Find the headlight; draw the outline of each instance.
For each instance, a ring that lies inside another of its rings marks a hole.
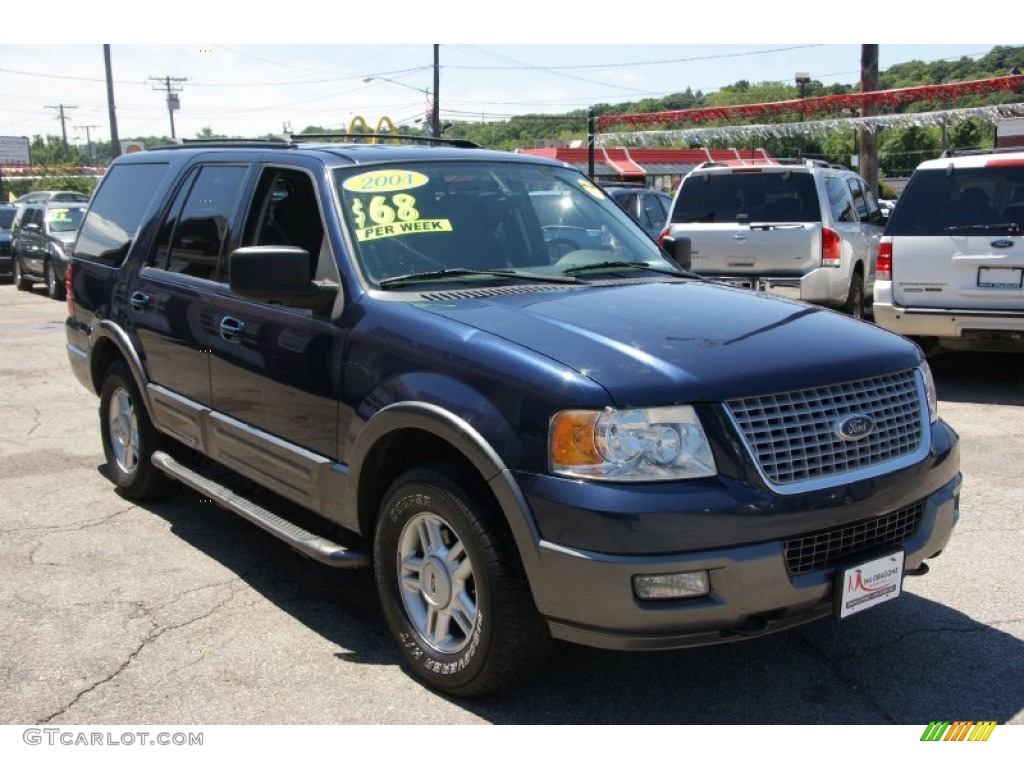
[[[923,362],[918,368],[923,379],[931,423],[934,423],[938,418],[938,407],[937,392],[934,381],[933,375],[927,362]]]
[[[551,468],[554,473],[575,477],[628,482],[685,479],[714,476],[717,472],[709,444],[701,424],[692,406],[673,406],[664,408],[592,411],[566,411],[556,414],[551,421],[549,439]]]

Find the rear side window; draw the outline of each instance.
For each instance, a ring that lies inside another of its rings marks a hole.
[[[1024,228],[1024,164],[967,168],[955,168],[950,172],[942,168],[915,171],[889,221],[887,233],[900,236],[934,236],[960,232],[1008,229],[1014,223],[1019,231]]]
[[[223,166],[210,165],[204,167],[182,187],[168,216],[161,227],[153,267],[206,279],[214,279],[223,250],[229,234],[229,225],[238,206],[239,195],[249,170],[247,166],[227,165]]]
[[[672,213],[672,223],[725,223],[734,222],[741,218],[751,222],[820,222],[821,217],[814,180],[809,173],[774,172],[702,173],[698,171],[687,176],[683,183]]]
[[[126,164],[113,166],[108,172],[96,193],[92,206],[84,221],[76,243],[74,257],[99,262],[118,267],[124,261],[142,223],[143,217],[168,170],[167,164]]]

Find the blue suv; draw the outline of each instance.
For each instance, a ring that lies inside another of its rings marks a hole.
[[[560,162],[452,142],[334,143],[328,137],[302,137],[305,141],[192,143],[119,157],[111,166],[90,203],[70,260],[66,347],[74,374],[99,397],[100,433],[110,475],[122,495],[136,501],[167,494],[182,482],[321,562],[343,568],[372,567],[386,620],[407,669],[427,685],[454,695],[476,696],[507,687],[539,669],[554,638],[611,649],[668,649],[754,637],[827,616],[845,619],[899,595],[904,575],[923,573],[952,536],[961,482],[957,434],[938,417],[933,379],[916,344],[828,309],[706,282],[676,265],[687,243],[656,243],[590,179]],[[555,201],[588,237],[575,240],[550,234],[536,206]]]

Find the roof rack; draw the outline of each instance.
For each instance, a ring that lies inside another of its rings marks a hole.
[[[477,143],[462,139],[448,139],[429,136],[409,135],[390,133],[312,133],[308,134],[294,134],[289,137],[292,143],[309,141],[340,140],[346,143],[394,143],[425,144],[451,146],[463,148],[481,148]]]
[[[422,144],[452,146],[462,148],[482,148],[477,143],[461,139],[447,139],[425,136],[406,135],[389,133],[311,133],[287,135],[275,138],[182,139],[171,144],[156,147],[152,149],[175,149],[204,147],[217,148],[250,148],[254,147],[287,149],[294,148],[301,144],[331,141],[347,143],[372,144]]]
[[[969,149],[963,148],[950,148],[945,150],[941,153],[940,158],[947,158],[959,156],[994,154],[1013,152],[1020,152],[1024,151],[1024,147],[1010,147],[976,148]]]

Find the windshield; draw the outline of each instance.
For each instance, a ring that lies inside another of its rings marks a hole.
[[[84,211],[84,208],[47,208],[46,218],[49,223],[50,231],[54,233],[67,232],[72,232],[76,231],[81,223]]]
[[[357,260],[368,282],[373,286],[405,284],[421,279],[472,281],[494,280],[514,276],[518,279],[579,274],[581,268],[592,267],[589,278],[608,270],[654,269],[677,271],[650,238],[587,177],[571,169],[519,163],[425,162],[393,165],[369,172],[362,168],[336,170],[336,181],[344,217],[352,233]]]
[[[960,233],[985,234],[987,230],[1001,230],[1013,235],[1024,230],[1024,164],[1016,163],[993,164],[980,167],[926,169],[916,171],[894,210],[887,230],[889,234],[903,236],[933,236]]]

